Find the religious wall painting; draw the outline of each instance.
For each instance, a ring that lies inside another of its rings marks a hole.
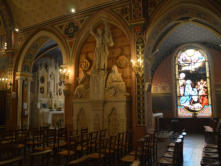
[[[211,117],[212,115],[211,95],[210,88],[209,66],[208,65],[207,56],[203,50],[195,48],[185,49],[179,52],[176,61],[176,69],[177,101],[177,105],[178,117]]]

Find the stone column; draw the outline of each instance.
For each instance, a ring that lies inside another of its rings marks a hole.
[[[27,95],[28,99],[27,106],[28,111],[29,111],[30,106],[30,82],[32,79],[32,75],[31,73],[17,72],[16,75],[16,80],[18,80],[18,102],[17,117],[17,128],[21,128],[22,127],[21,124],[21,115],[23,107],[22,99],[23,93],[22,95],[23,91],[23,83],[25,79],[31,80],[29,81],[28,82],[28,97]],[[28,115],[28,121],[30,119]],[[30,113],[28,112],[28,114]]]
[[[32,78],[28,78],[27,83],[27,90],[28,88],[27,95],[27,99],[28,97],[27,102],[27,106],[28,120],[28,126],[27,124],[28,128],[29,128],[31,116],[31,114],[30,110],[31,112],[30,107],[30,93],[31,89],[30,88],[32,80]]]
[[[152,110],[152,101],[151,84],[151,64],[149,60],[147,59],[145,59],[145,70],[144,75],[145,81],[144,79],[145,83],[145,101],[144,105],[145,109],[145,115],[146,127],[147,125],[146,129],[148,130],[154,128],[154,122]]]
[[[20,129],[21,127],[21,119],[22,105],[22,87],[24,79],[25,78],[23,78],[20,77],[15,79],[18,80],[18,101],[17,116],[17,128]]]
[[[64,119],[65,127],[69,129],[73,129],[73,109],[72,98],[73,98],[72,94],[72,90],[73,86],[72,88],[73,85],[70,83],[64,83],[64,87],[63,91],[64,95]]]

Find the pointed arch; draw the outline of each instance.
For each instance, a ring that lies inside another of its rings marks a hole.
[[[156,13],[155,12],[152,18],[151,17],[150,25],[146,30],[146,36],[145,59],[149,61],[154,61],[154,56],[156,56],[157,50],[157,46],[160,41],[167,37],[169,32],[174,29],[178,26],[181,25],[186,22],[190,22],[198,24],[198,25],[206,27],[207,29],[220,35],[221,33],[221,22],[218,15],[213,11],[213,7],[209,4],[209,9],[204,6],[208,4],[206,3],[202,5],[200,5],[198,1],[198,3],[184,2],[179,3],[175,1],[171,1],[171,3],[161,3]],[[172,8],[168,8],[169,5]]]
[[[43,37],[54,40],[58,45],[58,46],[60,49],[62,54],[63,64],[68,64],[69,60],[69,54],[67,50],[68,50],[66,45],[62,38],[52,31],[47,29],[43,29],[38,31],[28,39],[25,43],[17,56],[15,67],[15,72],[21,72],[22,70],[22,66],[25,58],[28,56],[27,53],[29,49],[38,39]]]
[[[74,47],[73,54],[73,60],[75,67],[75,71],[74,69],[75,75],[74,73],[75,77],[77,72],[78,74],[79,64],[78,64],[80,57],[80,52],[82,47],[84,43],[88,37],[90,33],[90,29],[91,27],[95,27],[101,23],[105,19],[108,23],[112,24],[117,27],[124,33],[128,40],[129,42],[131,38],[132,38],[129,27],[125,21],[114,13],[110,11],[106,10],[103,10],[96,13],[96,14],[88,18],[86,22],[81,26],[83,27],[81,31],[80,30],[76,37],[76,46]]]

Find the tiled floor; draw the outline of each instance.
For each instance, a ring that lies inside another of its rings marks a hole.
[[[189,134],[185,137],[184,142],[184,150],[183,148],[184,156],[184,162],[183,166],[200,166],[200,163],[202,155],[203,148],[205,144],[204,134]]]

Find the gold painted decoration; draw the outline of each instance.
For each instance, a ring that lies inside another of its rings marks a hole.
[[[122,55],[118,57],[116,62],[118,67],[121,68],[126,68],[128,66],[129,62],[128,58],[126,56]]]

